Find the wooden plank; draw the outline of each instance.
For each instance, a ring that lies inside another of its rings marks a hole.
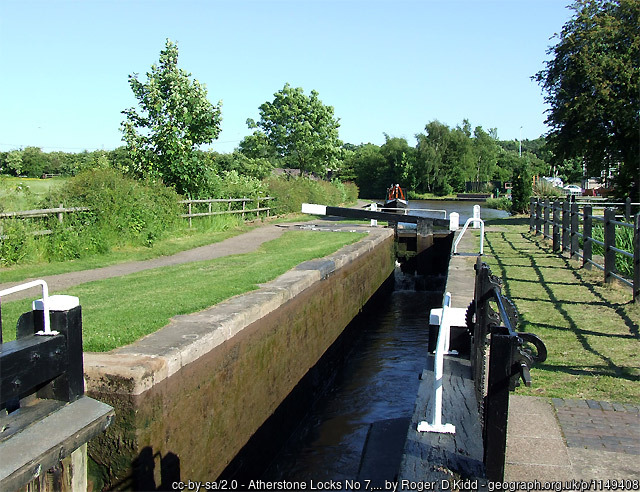
[[[113,419],[114,411],[112,407],[88,397],[84,396],[74,402],[65,405],[55,412],[40,420],[34,422],[6,441],[0,443],[0,490],[16,490],[42,474],[72,452],[106,429]]]
[[[433,386],[434,382],[433,365],[433,355],[429,355],[427,369],[423,372],[414,414],[409,429],[398,479],[423,482],[428,481],[440,484],[440,480],[449,480],[454,472],[465,478],[484,478],[482,434],[470,364],[469,360],[445,356],[445,361],[443,381],[442,422],[454,424],[456,430],[455,434],[421,433],[416,430],[419,421],[431,419],[433,408]]]
[[[0,346],[0,364],[2,368],[2,376],[0,380],[0,387],[1,403],[3,404],[12,399],[21,397],[31,391],[36,387],[53,379],[63,373],[67,368],[67,352],[66,339],[64,335],[46,336],[38,336],[34,335],[5,343]]]

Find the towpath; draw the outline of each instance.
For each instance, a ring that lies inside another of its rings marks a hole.
[[[126,275],[140,271],[192,262],[209,260],[229,255],[247,253],[257,250],[263,243],[280,237],[291,224],[268,224],[254,229],[248,232],[214,243],[171,255],[159,257],[148,260],[122,263],[100,268],[66,273],[41,277],[37,277],[46,281],[51,293],[88,282]],[[24,291],[6,296],[3,300],[13,300],[30,297],[34,297],[31,291]],[[36,279],[32,278],[20,281],[0,284],[0,290]]]

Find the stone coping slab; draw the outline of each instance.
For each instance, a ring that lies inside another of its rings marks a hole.
[[[128,345],[105,353],[84,353],[84,365],[87,388],[93,391],[106,391],[122,394],[139,395],[231,338],[247,326],[273,311],[317,282],[333,274],[346,265],[375,248],[394,234],[391,228],[335,225],[331,230],[344,230],[369,233],[364,238],[353,244],[344,247],[327,257],[302,263],[272,281],[261,285],[258,290],[233,297],[200,312],[173,317],[167,326]]]

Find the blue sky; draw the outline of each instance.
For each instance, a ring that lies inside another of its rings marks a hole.
[[[179,65],[207,86],[210,101],[222,101],[222,133],[211,149],[230,153],[248,133],[246,118],[258,119],[258,107],[287,83],[309,92],[315,88],[324,104],[333,106],[340,121],[340,138],[347,142],[384,144],[384,133],[405,138],[414,146],[414,135],[435,119],[454,127],[467,117],[473,127],[497,128],[499,139],[536,138],[546,132],[543,95],[539,86],[529,78],[542,68],[553,36],[571,16],[567,0],[290,0],[282,1],[154,0],[66,1],[0,0],[0,151],[29,146],[72,152],[84,150],[112,149],[122,145],[120,127],[123,109],[137,105],[128,84],[128,74],[139,73],[143,79],[169,38],[179,43]]]

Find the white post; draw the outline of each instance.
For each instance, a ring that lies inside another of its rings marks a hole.
[[[455,426],[449,423],[442,425],[442,385],[445,345],[448,344],[449,320],[449,312],[451,301],[451,294],[447,292],[445,298],[443,305],[434,364],[434,380],[433,407],[432,422],[422,421],[418,423],[417,432],[427,432],[448,433],[455,434]]]
[[[480,205],[474,205],[473,210],[473,218],[476,219],[480,219]],[[479,227],[478,223],[476,222],[473,223],[473,228],[476,229]]]
[[[459,229],[459,213],[455,212],[450,213],[450,231],[455,231]]]

